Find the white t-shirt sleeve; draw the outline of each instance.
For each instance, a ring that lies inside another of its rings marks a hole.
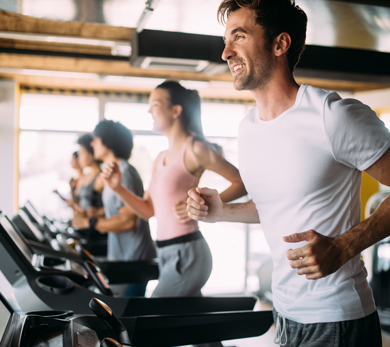
[[[377,161],[386,151],[390,146],[390,132],[372,109],[366,105],[355,99],[341,99],[337,93],[330,93],[326,100],[323,113],[325,130],[333,155],[337,161],[349,167],[364,171]]]

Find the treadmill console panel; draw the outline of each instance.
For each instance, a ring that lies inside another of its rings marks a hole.
[[[8,236],[13,242],[22,254],[25,262],[29,263],[33,266],[36,271],[49,270],[55,270],[59,272],[71,272],[78,276],[86,278],[87,274],[83,267],[79,264],[75,262],[68,259],[63,258],[59,258],[35,254],[24,240],[15,229],[13,225],[5,215],[1,214],[0,217],[0,223],[2,228],[2,232],[5,232]]]
[[[21,220],[23,224],[24,223],[30,231],[35,237],[39,242],[44,242],[46,239],[45,234],[39,229],[38,225],[34,224],[30,219],[24,210],[20,209],[19,208],[18,215]]]
[[[61,275],[61,272],[70,272],[81,277],[87,278],[89,276],[83,266],[75,262],[68,259],[62,258],[57,258],[34,254],[32,260],[32,264],[37,271],[48,270],[54,270],[58,271],[58,275]]]
[[[0,301],[0,345],[5,335],[7,328],[10,323],[12,314],[12,312],[8,306],[2,301]]]
[[[24,207],[28,212],[33,219],[33,221],[43,227],[44,225],[45,227],[45,222],[44,220],[31,203],[30,201],[27,201]]]
[[[68,260],[69,259],[48,257],[48,256],[34,254],[32,262],[32,264],[37,271],[44,270],[70,271],[71,269],[70,261]]]

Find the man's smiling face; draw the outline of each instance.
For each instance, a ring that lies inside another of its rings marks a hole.
[[[221,58],[228,62],[232,74],[234,78],[234,87],[238,90],[253,90],[264,87],[267,84],[271,77],[273,62],[271,50],[267,49],[262,26],[256,23],[256,14],[254,10],[246,8],[240,8],[232,13],[227,22],[224,39],[226,45]]]

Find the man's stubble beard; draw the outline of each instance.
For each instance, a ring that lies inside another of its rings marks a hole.
[[[263,88],[268,84],[271,79],[272,70],[272,66],[267,58],[267,60],[264,64],[264,62],[258,62],[258,64],[252,64],[254,67],[253,72],[249,72],[242,76],[241,75],[241,79],[235,79],[234,84],[234,88],[239,91],[244,90],[253,90]]]

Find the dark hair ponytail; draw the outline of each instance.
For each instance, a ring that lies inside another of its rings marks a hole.
[[[77,141],[77,144],[84,147],[87,151],[87,152],[93,156],[94,154],[94,150],[92,146],[91,147],[91,143],[93,140],[93,136],[89,133],[87,133],[80,136]],[[77,157],[78,159],[78,156]]]
[[[177,82],[168,80],[157,86],[156,89],[159,88],[167,90],[170,96],[170,101],[172,105],[178,105],[182,106],[182,113],[180,119],[182,125],[184,130],[187,134],[192,136],[198,140],[205,141],[201,120],[201,103],[199,95],[196,90],[191,90],[187,89]]]

